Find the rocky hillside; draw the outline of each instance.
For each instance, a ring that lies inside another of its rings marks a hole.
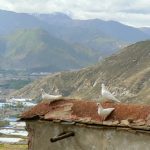
[[[94,66],[77,71],[71,72],[64,72],[48,76],[42,79],[38,80],[33,83],[12,94],[15,95],[19,95],[31,97],[36,98],[40,96],[40,88],[44,88],[46,92],[53,94],[57,93],[61,93],[65,96],[68,96],[80,98],[85,98],[100,99],[101,83],[105,83],[108,88],[121,100],[123,101],[145,103],[150,103],[150,94],[149,96],[150,90],[150,41],[142,41],[127,47],[123,49],[117,54],[107,58],[100,63]]]

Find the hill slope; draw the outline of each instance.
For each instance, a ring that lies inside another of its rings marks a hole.
[[[135,101],[141,103],[150,103],[150,94],[149,96],[150,90],[150,41],[142,41],[127,47],[121,50],[121,52],[117,54],[107,58],[103,61],[95,66],[83,69],[79,71],[69,72],[64,72],[46,77],[31,84],[27,86],[13,94],[13,95],[17,95],[28,96],[33,98],[41,96],[39,92],[41,88],[45,88],[46,92],[53,93],[61,93],[65,96],[71,96],[81,98],[87,98],[98,99],[100,94],[101,87],[101,83],[105,83],[110,89],[112,91],[116,94],[118,98],[124,101],[134,102]]]
[[[5,61],[1,65],[3,68],[20,69],[24,68],[25,69],[33,71],[58,71],[63,70],[74,69],[79,68],[85,65],[96,62],[98,59],[97,53],[94,53],[92,50],[83,48],[83,47],[78,50],[79,48],[76,47],[50,35],[47,31],[40,29],[26,29],[22,30],[18,30],[12,34],[9,35],[2,38],[1,37],[0,44],[0,52],[4,57]]]

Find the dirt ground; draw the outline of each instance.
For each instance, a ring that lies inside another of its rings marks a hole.
[[[20,145],[6,144],[0,144],[0,150],[27,150],[27,148],[28,150],[27,145]]]

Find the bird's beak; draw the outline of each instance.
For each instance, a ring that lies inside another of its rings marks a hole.
[[[97,106],[99,106],[99,103],[97,103]]]

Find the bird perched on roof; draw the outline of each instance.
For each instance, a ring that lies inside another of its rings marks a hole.
[[[121,102],[116,98],[115,97],[110,91],[109,92],[103,83],[101,86],[101,93],[102,97],[107,99],[111,101],[117,102]]]
[[[97,103],[98,109],[98,113],[102,118],[104,120],[110,115],[115,108],[103,108],[101,104],[99,103]]]
[[[48,94],[43,90],[45,89],[41,89],[42,95],[42,99],[47,101],[50,102],[51,102],[55,100],[61,99],[63,96],[61,95],[52,95]]]

